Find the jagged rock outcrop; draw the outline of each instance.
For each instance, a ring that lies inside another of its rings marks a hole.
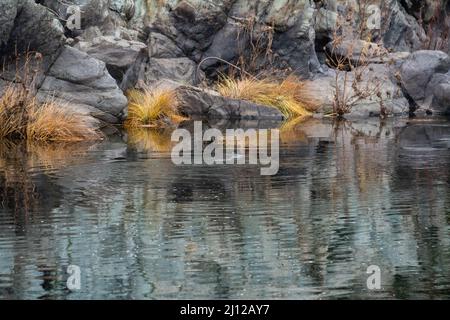
[[[386,47],[396,51],[412,51],[421,49],[426,39],[425,31],[416,19],[407,12],[400,1],[392,0],[386,2],[385,9],[383,8],[387,13],[387,15],[384,21],[382,21],[383,27],[381,32],[383,33],[382,37],[383,43]]]
[[[268,61],[272,62],[278,67],[289,68],[296,72],[306,74],[317,71],[320,67],[314,48],[314,28],[313,24],[314,12],[313,4],[309,1],[284,1],[262,0],[255,1],[239,0],[222,0],[213,2],[198,0],[168,2],[162,9],[162,13],[154,20],[153,27],[158,31],[171,39],[182,50],[185,55],[197,63],[208,57],[214,56],[234,63],[240,57],[247,57],[255,63],[254,68],[262,66],[267,67]],[[203,70],[215,74],[215,67],[224,65],[217,60],[210,60],[201,65]],[[267,60],[269,53],[274,59]]]

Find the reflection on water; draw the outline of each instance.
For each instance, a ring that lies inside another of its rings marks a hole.
[[[341,298],[448,298],[450,294],[450,123],[445,121],[429,123],[400,121],[352,123],[335,123],[313,119],[281,132],[280,170],[277,176],[260,176],[258,166],[174,166],[170,160],[170,132],[140,131],[114,137],[97,145],[56,147],[1,144],[0,151],[0,298],[76,299],[81,298],[276,298],[299,299]],[[366,288],[366,268],[374,264],[382,268],[382,290],[373,293]],[[67,267],[70,263],[82,267],[81,291],[71,292],[66,289]],[[214,127],[246,126],[273,127],[272,123],[214,123]]]

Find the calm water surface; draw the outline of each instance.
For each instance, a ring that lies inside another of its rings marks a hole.
[[[259,168],[254,166],[174,166],[170,159],[170,132],[141,131],[115,136],[100,144],[76,146],[24,146],[3,142],[0,146],[0,298],[37,299],[177,299],[253,298],[294,299],[366,298],[450,298],[450,121],[440,120],[431,122],[399,120],[335,124],[322,120],[312,120],[293,129],[281,132],[280,172],[274,177],[261,176]],[[368,291],[366,268],[376,264],[382,269],[382,291]],[[81,267],[81,290],[72,292],[66,289],[68,264]],[[262,124],[246,123],[240,125],[253,126]]]

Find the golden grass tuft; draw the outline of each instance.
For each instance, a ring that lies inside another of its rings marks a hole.
[[[316,110],[319,106],[319,102],[308,94],[304,87],[304,82],[291,75],[281,82],[273,80],[269,78],[259,80],[246,77],[247,78],[238,79],[224,76],[220,79],[217,88],[220,94],[226,97],[250,101],[255,103],[277,108],[287,118],[305,117],[310,115],[312,111]]]
[[[0,99],[0,139],[6,139],[54,142],[74,142],[88,140],[97,140],[102,138],[101,134],[90,126],[85,116],[69,112],[66,105],[59,104],[52,100],[48,100],[41,104],[29,93],[28,89],[21,85],[11,86],[5,89]]]
[[[96,140],[102,138],[99,132],[91,127],[84,116],[69,112],[64,108],[65,106],[58,105],[55,101],[48,101],[31,109],[29,113],[29,122],[27,126],[27,136],[29,140],[39,141],[60,142],[76,142],[90,140]]]
[[[126,127],[158,127],[181,122],[187,119],[178,112],[178,102],[175,93],[170,90],[155,90],[147,89],[143,91],[131,90],[127,93],[129,102],[128,109],[128,117],[126,121]]]

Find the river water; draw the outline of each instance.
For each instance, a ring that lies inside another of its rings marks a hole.
[[[174,166],[170,158],[170,132],[146,130],[113,136],[98,144],[59,146],[0,144],[0,298],[31,299],[283,299],[386,298],[450,298],[450,121],[405,120],[341,122],[313,119],[294,128],[281,130],[280,169],[276,176],[261,176],[259,167],[250,165],[233,166],[217,165]],[[366,269],[373,264],[381,269],[381,290],[368,290]],[[78,266],[80,271],[80,290],[67,290],[68,265]],[[251,123],[229,124],[208,124],[222,129],[231,126],[264,127],[272,124]]]

